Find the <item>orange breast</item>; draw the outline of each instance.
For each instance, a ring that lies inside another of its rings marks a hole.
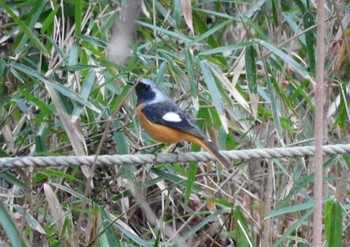
[[[226,169],[232,165],[214,148],[210,145],[206,144],[206,141],[190,134],[183,132],[181,132],[165,126],[153,123],[146,118],[142,112],[143,104],[140,104],[136,109],[136,115],[139,120],[141,125],[155,140],[168,144],[168,145],[172,143],[177,143],[184,140],[198,145],[203,148],[216,158],[219,163]]]
[[[141,104],[137,107],[136,111],[137,117],[139,120],[142,127],[157,141],[167,143],[165,144],[177,143],[184,140],[190,141],[193,139],[198,139],[193,136],[186,133],[175,130],[166,126],[153,123],[147,119],[143,113],[142,112],[143,104]]]

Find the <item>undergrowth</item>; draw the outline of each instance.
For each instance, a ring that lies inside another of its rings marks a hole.
[[[92,0],[60,1],[0,1],[0,156],[5,157],[112,154],[171,152],[172,149],[156,142],[142,130],[135,116],[136,97],[126,82],[142,77],[151,79],[195,119],[197,123],[219,149],[233,150],[314,145],[315,81],[316,10],[313,1],[185,1],[143,1],[135,27],[129,23],[131,42],[125,48],[128,56],[122,64],[107,55],[109,50],[118,47],[119,43],[108,46],[123,5],[121,1]],[[312,235],[313,181],[312,158],[283,158],[245,162],[233,162],[234,168],[226,171],[211,163],[140,165],[59,168],[0,169],[0,232],[1,246],[188,246],[311,246]],[[327,143],[347,143],[349,134],[349,39],[350,6],[346,0],[333,5],[330,1],[327,9],[326,66],[327,97],[325,102]],[[325,180],[324,241],[327,246],[350,246],[348,185],[350,160],[348,155],[327,157],[324,167]],[[176,149],[177,153],[200,150],[198,146],[182,143]]]

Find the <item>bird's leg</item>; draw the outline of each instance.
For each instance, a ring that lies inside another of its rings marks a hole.
[[[179,153],[175,150],[178,148],[180,148],[184,147],[183,143],[181,142],[177,142],[179,143],[176,143],[173,147],[169,146],[169,150],[172,150],[169,152],[174,153],[178,154]]]
[[[178,152],[176,152],[177,147],[181,144],[180,143],[176,143],[173,148],[172,147],[171,153],[174,153],[178,154]]]

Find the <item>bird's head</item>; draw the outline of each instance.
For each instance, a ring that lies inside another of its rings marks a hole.
[[[143,79],[132,82],[128,83],[132,85],[136,85],[135,87],[136,93],[138,100],[138,104],[144,103],[149,104],[158,103],[164,101],[168,99],[168,97],[160,91],[155,82],[149,79],[147,79],[143,78]]]

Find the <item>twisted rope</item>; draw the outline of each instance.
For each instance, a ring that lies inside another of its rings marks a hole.
[[[154,164],[161,163],[180,163],[204,161],[215,160],[208,152],[190,152],[189,153],[173,154],[175,153],[149,154],[139,154],[117,155],[104,155],[98,156],[96,163],[98,165],[133,165],[150,163]],[[90,166],[94,163],[95,156],[58,156],[34,157],[0,158],[0,168],[29,167],[47,167],[70,166]],[[269,148],[245,150],[221,151],[221,153],[229,159],[241,161],[245,160],[281,158],[288,157],[298,157],[313,156],[315,152],[314,146],[306,146],[304,147],[276,148]],[[350,144],[339,144],[335,145],[327,145],[323,146],[323,150],[324,154],[332,155],[339,154],[346,154],[350,153]]]

